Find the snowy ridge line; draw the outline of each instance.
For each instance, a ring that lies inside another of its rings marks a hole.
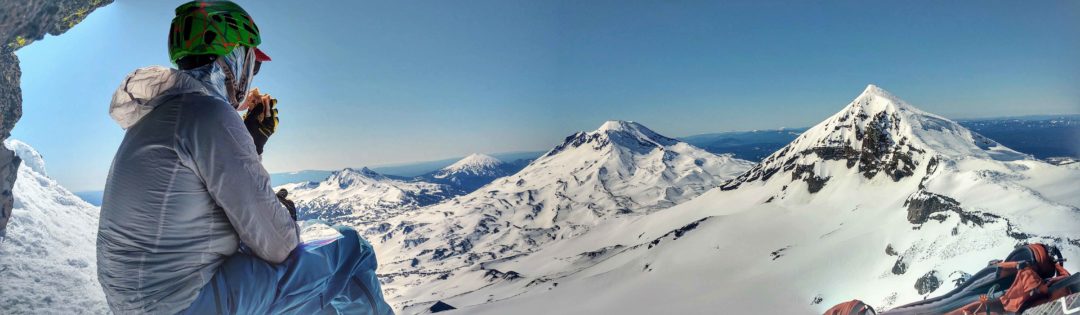
[[[515,272],[523,279],[490,283],[464,270],[440,282],[419,281],[429,286],[422,289],[410,287],[395,293],[411,302],[444,301],[469,314],[529,313],[533,309],[546,313],[696,313],[715,309],[754,314],[820,313],[836,303],[858,297],[880,310],[947,291],[954,282],[984,266],[987,259],[1001,256],[1021,242],[1057,243],[1071,262],[1080,258],[1080,234],[1074,227],[1080,224],[1080,197],[1073,185],[1080,180],[1080,168],[1051,165],[1014,151],[936,115],[925,113],[876,86],[870,86],[853,102],[756,165],[723,182],[721,187],[680,202],[665,210],[610,217],[582,229],[530,246],[526,254],[506,259],[477,258],[482,267]],[[559,156],[566,149],[604,147],[603,140],[578,132],[548,155]],[[615,137],[609,140],[641,153],[656,143]],[[405,306],[403,314],[424,312],[420,307]],[[475,242],[468,252],[483,252]],[[610,187],[616,180],[597,187]]]

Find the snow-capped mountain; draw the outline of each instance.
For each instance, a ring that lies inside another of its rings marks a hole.
[[[947,119],[921,111],[875,86],[870,86],[840,112],[812,128],[759,164],[723,186],[666,210],[643,215],[608,218],[576,236],[549,241],[529,255],[507,256],[470,268],[446,269],[447,281],[433,284],[404,305],[436,298],[458,309],[447,314],[605,314],[819,314],[836,303],[857,297],[881,310],[945,292],[993,259],[1000,259],[1020,242],[1043,242],[1059,246],[1068,260],[1065,267],[1077,269],[1080,252],[1080,167],[1056,166],[1020,154],[972,132]],[[442,291],[481,285],[481,289],[441,296]]]
[[[449,166],[418,178],[418,180],[449,185],[465,192],[471,192],[489,183],[498,178],[514,174],[521,169],[521,166],[504,162],[494,157],[483,154],[472,154]]]
[[[496,158],[483,154],[472,154],[441,170],[432,177],[441,178],[445,178],[455,174],[484,175],[490,176],[497,175],[497,168],[504,163]]]
[[[788,145],[766,158],[752,170],[726,185],[723,189],[733,189],[746,182],[765,181],[780,172],[789,173],[793,179],[802,179],[810,193],[816,192],[828,183],[831,174],[826,174],[829,170],[818,167],[828,161],[844,162],[846,166],[841,172],[853,169],[868,179],[872,179],[880,173],[895,182],[914,175],[917,168],[926,164],[935,163],[937,159],[979,158],[1001,160],[1031,159],[1026,155],[1016,152],[980,135],[973,133],[951,120],[919,110],[876,86],[870,84],[860,96],[843,110],[805,132]]]
[[[46,175],[45,163],[40,154],[28,145],[17,140],[8,140],[3,143],[23,160],[12,192],[15,200],[7,237],[0,246],[0,307],[3,313],[18,314],[69,314],[92,313],[105,314],[107,310],[104,294],[97,280],[95,247],[99,209],[83,201]]]
[[[518,275],[485,268],[486,264],[513,257],[525,257],[548,243],[584,234],[594,226],[608,219],[638,217],[687,201],[751,167],[752,163],[727,156],[716,155],[671,138],[660,135],[638,123],[623,121],[608,121],[595,131],[576,133],[514,175],[499,179],[476,191],[440,204],[394,218],[378,227],[384,234],[372,240],[380,254],[380,272],[384,274],[384,293],[393,303],[416,311],[441,299],[476,290],[500,279],[514,279]]]
[[[365,226],[372,222],[380,222],[390,217],[425,206],[437,203],[462,193],[450,186],[433,183],[409,181],[388,177],[365,168],[358,169],[347,168],[333,173],[324,181],[281,185],[277,187],[289,190],[289,196],[297,205],[298,219],[303,220],[318,219],[333,223],[347,223],[359,226]]]

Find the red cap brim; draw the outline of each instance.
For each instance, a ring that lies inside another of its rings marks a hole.
[[[271,58],[266,54],[264,52],[257,48],[254,49],[255,53],[256,61],[263,62],[271,61]]]

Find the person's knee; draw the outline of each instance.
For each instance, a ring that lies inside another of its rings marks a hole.
[[[334,229],[340,233],[347,238],[352,237],[354,238],[359,236],[358,232],[354,229],[350,227],[342,225],[336,225],[332,227]]]
[[[355,248],[362,251],[364,256],[374,255],[372,245],[354,229],[346,226],[335,226],[334,228],[343,235],[342,244],[353,245],[360,245],[355,247]]]

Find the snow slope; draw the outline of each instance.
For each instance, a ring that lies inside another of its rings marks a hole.
[[[405,212],[436,203],[460,194],[455,188],[446,185],[423,182],[412,182],[388,177],[365,168],[359,170],[348,168],[333,173],[325,180],[321,182],[296,183],[278,186],[289,190],[289,196],[297,205],[298,219],[303,220],[318,219],[333,223],[342,223],[357,226],[366,226],[373,222],[381,222],[388,218]]]
[[[550,241],[530,255],[485,262],[482,268],[515,276],[492,279],[448,278],[439,288],[485,284],[481,289],[439,299],[459,309],[446,314],[819,314],[836,303],[859,297],[880,310],[947,292],[956,281],[983,268],[988,260],[1003,258],[1017,243],[1044,242],[1060,246],[1072,271],[1080,266],[1080,187],[1080,168],[1052,165],[1012,151],[941,117],[921,111],[875,86],[871,86],[840,112],[812,128],[750,170],[723,186],[666,210],[645,215],[610,218],[575,237]]]
[[[548,243],[584,234],[594,226],[608,219],[638,217],[687,201],[751,167],[750,162],[713,154],[679,141],[658,134],[638,123],[623,121],[608,121],[595,131],[576,133],[514,175],[499,179],[474,192],[428,208],[391,219],[376,229],[384,234],[371,239],[380,255],[380,273],[384,275],[384,291],[389,300],[407,313],[421,311],[438,300],[477,290],[501,279],[515,279],[516,274],[487,269],[484,265],[511,257],[525,257]]]
[[[103,292],[97,280],[95,247],[99,209],[85,202],[45,175],[45,164],[40,154],[24,143],[16,140],[9,140],[4,143],[24,161],[19,168],[17,180],[13,189],[15,199],[12,218],[9,224],[8,237],[0,247],[0,313],[11,314],[62,314],[107,313],[107,306]]]

